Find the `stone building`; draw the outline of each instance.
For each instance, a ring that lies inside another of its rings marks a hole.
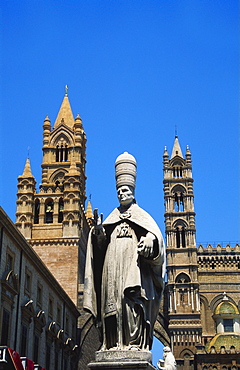
[[[69,297],[16,227],[0,206],[0,297],[1,301],[0,318],[0,344],[12,348],[22,356],[26,356],[44,369],[71,370],[77,368],[78,351],[77,322],[79,315],[77,308]],[[0,359],[2,369],[3,364]]]
[[[187,146],[185,157],[182,153],[178,138],[176,137],[170,158],[166,148],[163,155],[164,173],[165,226],[166,235],[168,279],[165,298],[168,303],[168,312],[165,313],[168,318],[168,326],[172,347],[178,366],[178,370],[203,369],[237,369],[240,364],[240,316],[239,312],[240,304],[240,249],[239,245],[232,247],[228,245],[224,247],[218,244],[215,249],[210,245],[206,248],[196,246],[196,233],[191,153]]]

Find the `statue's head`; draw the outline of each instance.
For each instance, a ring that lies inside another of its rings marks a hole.
[[[118,197],[120,204],[126,206],[133,202],[134,198],[136,179],[136,167],[137,167],[135,158],[130,154],[126,152],[118,156],[115,163],[115,169],[116,185]]]
[[[170,347],[166,346],[163,348],[163,353],[164,351],[163,356],[163,357],[165,360],[167,356],[171,351]]]

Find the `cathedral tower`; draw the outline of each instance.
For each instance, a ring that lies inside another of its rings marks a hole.
[[[169,303],[169,329],[172,347],[179,369],[193,369],[193,356],[195,352],[195,344],[200,341],[201,337],[200,305],[199,296],[199,286],[198,277],[195,219],[191,153],[187,146],[185,157],[183,156],[177,135],[176,137],[170,159],[166,147],[163,154],[164,175],[165,224],[167,251],[167,264],[168,276],[167,291]]]
[[[23,173],[18,179],[17,217],[16,224],[20,230],[74,302],[78,304],[78,292],[82,290],[86,242],[89,226],[84,213],[85,191],[86,136],[82,125],[82,121],[79,115],[74,119],[68,96],[67,87],[65,95],[53,127],[48,116],[44,119],[43,130],[43,144],[42,181],[39,192],[36,192],[35,186],[36,182],[31,172],[29,159],[28,159]]]

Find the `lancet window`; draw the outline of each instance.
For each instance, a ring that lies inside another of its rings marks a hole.
[[[58,215],[58,223],[61,223],[63,220],[63,213],[64,205],[63,200],[61,197],[59,200]]]
[[[176,166],[174,166],[173,169],[173,177],[177,178],[178,177],[182,177],[183,175],[182,166],[178,165]]]
[[[34,224],[38,224],[39,222],[39,218],[40,206],[40,202],[38,198],[35,200],[34,211]]]
[[[176,244],[177,248],[185,248],[186,246],[186,240],[185,229],[183,225],[179,225],[177,226],[176,227]]]
[[[53,223],[53,203],[52,199],[50,199],[46,201],[45,208],[45,223]]]
[[[181,193],[176,192],[174,198],[174,206],[175,212],[184,212],[184,205],[183,194]]]
[[[56,162],[63,162],[68,161],[68,155],[69,151],[68,144],[64,141],[62,140],[57,144],[56,149]]]

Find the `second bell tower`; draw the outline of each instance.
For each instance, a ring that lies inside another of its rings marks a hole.
[[[200,306],[197,258],[196,237],[193,183],[191,153],[187,146],[185,157],[183,156],[177,135],[176,137],[170,159],[166,147],[163,154],[164,175],[165,223],[167,251],[167,261],[168,281],[167,285],[169,312],[169,328],[173,350],[179,369],[189,370],[193,368],[193,357],[195,350],[195,344],[200,341],[201,335]]]

